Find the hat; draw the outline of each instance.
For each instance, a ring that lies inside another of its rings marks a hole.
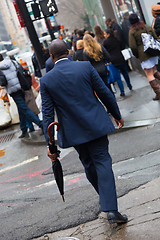
[[[131,15],[130,13],[129,20],[131,24],[131,25],[139,22],[139,16],[138,18],[137,14],[133,13]]]

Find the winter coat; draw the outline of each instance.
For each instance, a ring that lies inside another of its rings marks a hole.
[[[155,32],[158,38],[160,38],[160,15],[158,15],[155,20],[154,27]]]
[[[121,49],[124,49],[125,48],[125,44],[123,36],[123,32],[120,26],[113,20],[112,21],[109,27],[108,28],[112,30],[114,32],[115,38],[116,36],[119,41],[120,41],[121,45]]]
[[[113,36],[112,36],[108,37],[108,38],[104,40],[103,45],[105,48],[109,53],[111,57],[111,61],[113,65],[117,66],[122,64],[125,63],[125,60],[121,52],[121,45],[119,41]]]
[[[106,75],[107,72],[105,64],[107,62],[105,61],[110,62],[110,58],[111,59],[109,54],[106,49],[102,46],[103,57],[102,57],[100,61],[96,61],[92,58],[90,57],[86,51],[82,54],[84,54],[83,59],[85,61],[90,61],[90,62],[92,65],[97,71],[100,76],[103,80],[104,81],[106,80],[104,79]]]
[[[8,85],[7,83],[6,90],[8,94],[10,94],[14,93],[22,89],[21,88],[19,81],[17,77],[17,72],[15,67],[11,60],[7,59],[4,59],[4,60],[0,62],[0,69],[3,73],[5,76],[7,80]],[[15,63],[17,64],[16,61]]]
[[[147,33],[147,31],[145,27],[145,25],[143,28],[139,28],[138,30],[133,29],[135,28],[130,28],[129,35],[129,47],[130,47],[132,51],[134,56],[140,60],[142,62],[147,60],[152,57],[151,56],[144,52],[144,48],[141,36],[142,33]],[[155,33],[152,28],[148,25],[146,25],[148,29],[149,34],[151,34],[156,40],[157,38],[157,37]]]
[[[122,23],[123,38],[127,47],[129,46],[129,30],[131,25],[128,19],[126,18],[125,17]]]
[[[73,61],[83,61],[83,48],[79,49],[78,48],[76,52],[75,50],[73,57]]]
[[[37,58],[35,53],[34,52],[32,56],[31,60],[32,58],[32,63],[34,68],[34,72],[35,76],[40,77],[38,78],[42,77],[41,71],[39,66]]]

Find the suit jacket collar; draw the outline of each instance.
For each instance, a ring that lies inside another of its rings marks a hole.
[[[55,65],[61,62],[62,61],[68,60],[68,58],[64,58],[57,60],[55,63]]]

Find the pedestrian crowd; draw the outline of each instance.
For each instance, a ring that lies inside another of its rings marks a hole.
[[[112,87],[112,83],[108,81],[111,72],[107,68],[108,63],[113,65],[112,71],[117,71],[119,74],[116,80],[120,91],[120,96],[125,97],[124,87],[121,77],[122,75],[129,90],[132,91],[133,87],[128,73],[130,69],[128,62],[125,58],[123,50],[130,47],[134,56],[140,60],[141,66],[145,73],[151,87],[156,94],[153,100],[160,100],[160,74],[156,67],[158,65],[159,57],[155,55],[144,52],[144,44],[141,37],[143,33],[149,34],[155,39],[160,38],[160,3],[152,6],[152,12],[154,19],[153,26],[151,27],[143,22],[136,13],[125,13],[121,28],[116,21],[109,18],[105,21],[107,29],[104,32],[99,25],[94,25],[94,33],[84,30],[76,29],[72,34],[69,41],[64,41],[60,39],[53,40],[46,55],[46,73],[43,77],[39,70],[35,52],[32,59],[35,70],[35,76],[40,77],[40,87],[42,102],[43,123],[38,116],[38,112],[34,112],[27,103],[25,96],[31,88],[24,90],[20,84],[17,73],[17,68],[20,69],[16,61],[5,59],[0,54],[0,70],[5,76],[7,80],[6,89],[8,93],[13,97],[18,109],[20,120],[20,126],[22,133],[20,137],[24,137],[28,136],[27,130],[32,123],[34,123],[44,130],[47,146],[49,143],[49,139],[47,131],[49,124],[55,121],[54,109],[56,111],[60,128],[58,132],[58,144],[62,148],[74,147],[78,153],[85,170],[87,178],[99,195],[100,199],[101,210],[108,213],[108,221],[111,223],[126,223],[128,220],[126,215],[120,214],[118,210],[116,190],[114,176],[112,169],[112,160],[108,151],[108,140],[107,135],[115,130],[114,126],[108,114],[111,114],[119,128],[123,127],[124,122],[117,104],[114,91]],[[58,152],[52,153],[48,150],[48,155],[52,161],[56,161]]]

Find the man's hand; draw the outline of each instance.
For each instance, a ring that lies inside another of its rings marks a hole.
[[[124,125],[124,121],[122,117],[120,120],[118,120],[114,119],[118,127],[118,129],[122,128]]]
[[[47,152],[48,150],[48,157],[52,160],[50,161],[55,162],[57,158],[57,153],[51,154],[49,148],[48,148]]]

